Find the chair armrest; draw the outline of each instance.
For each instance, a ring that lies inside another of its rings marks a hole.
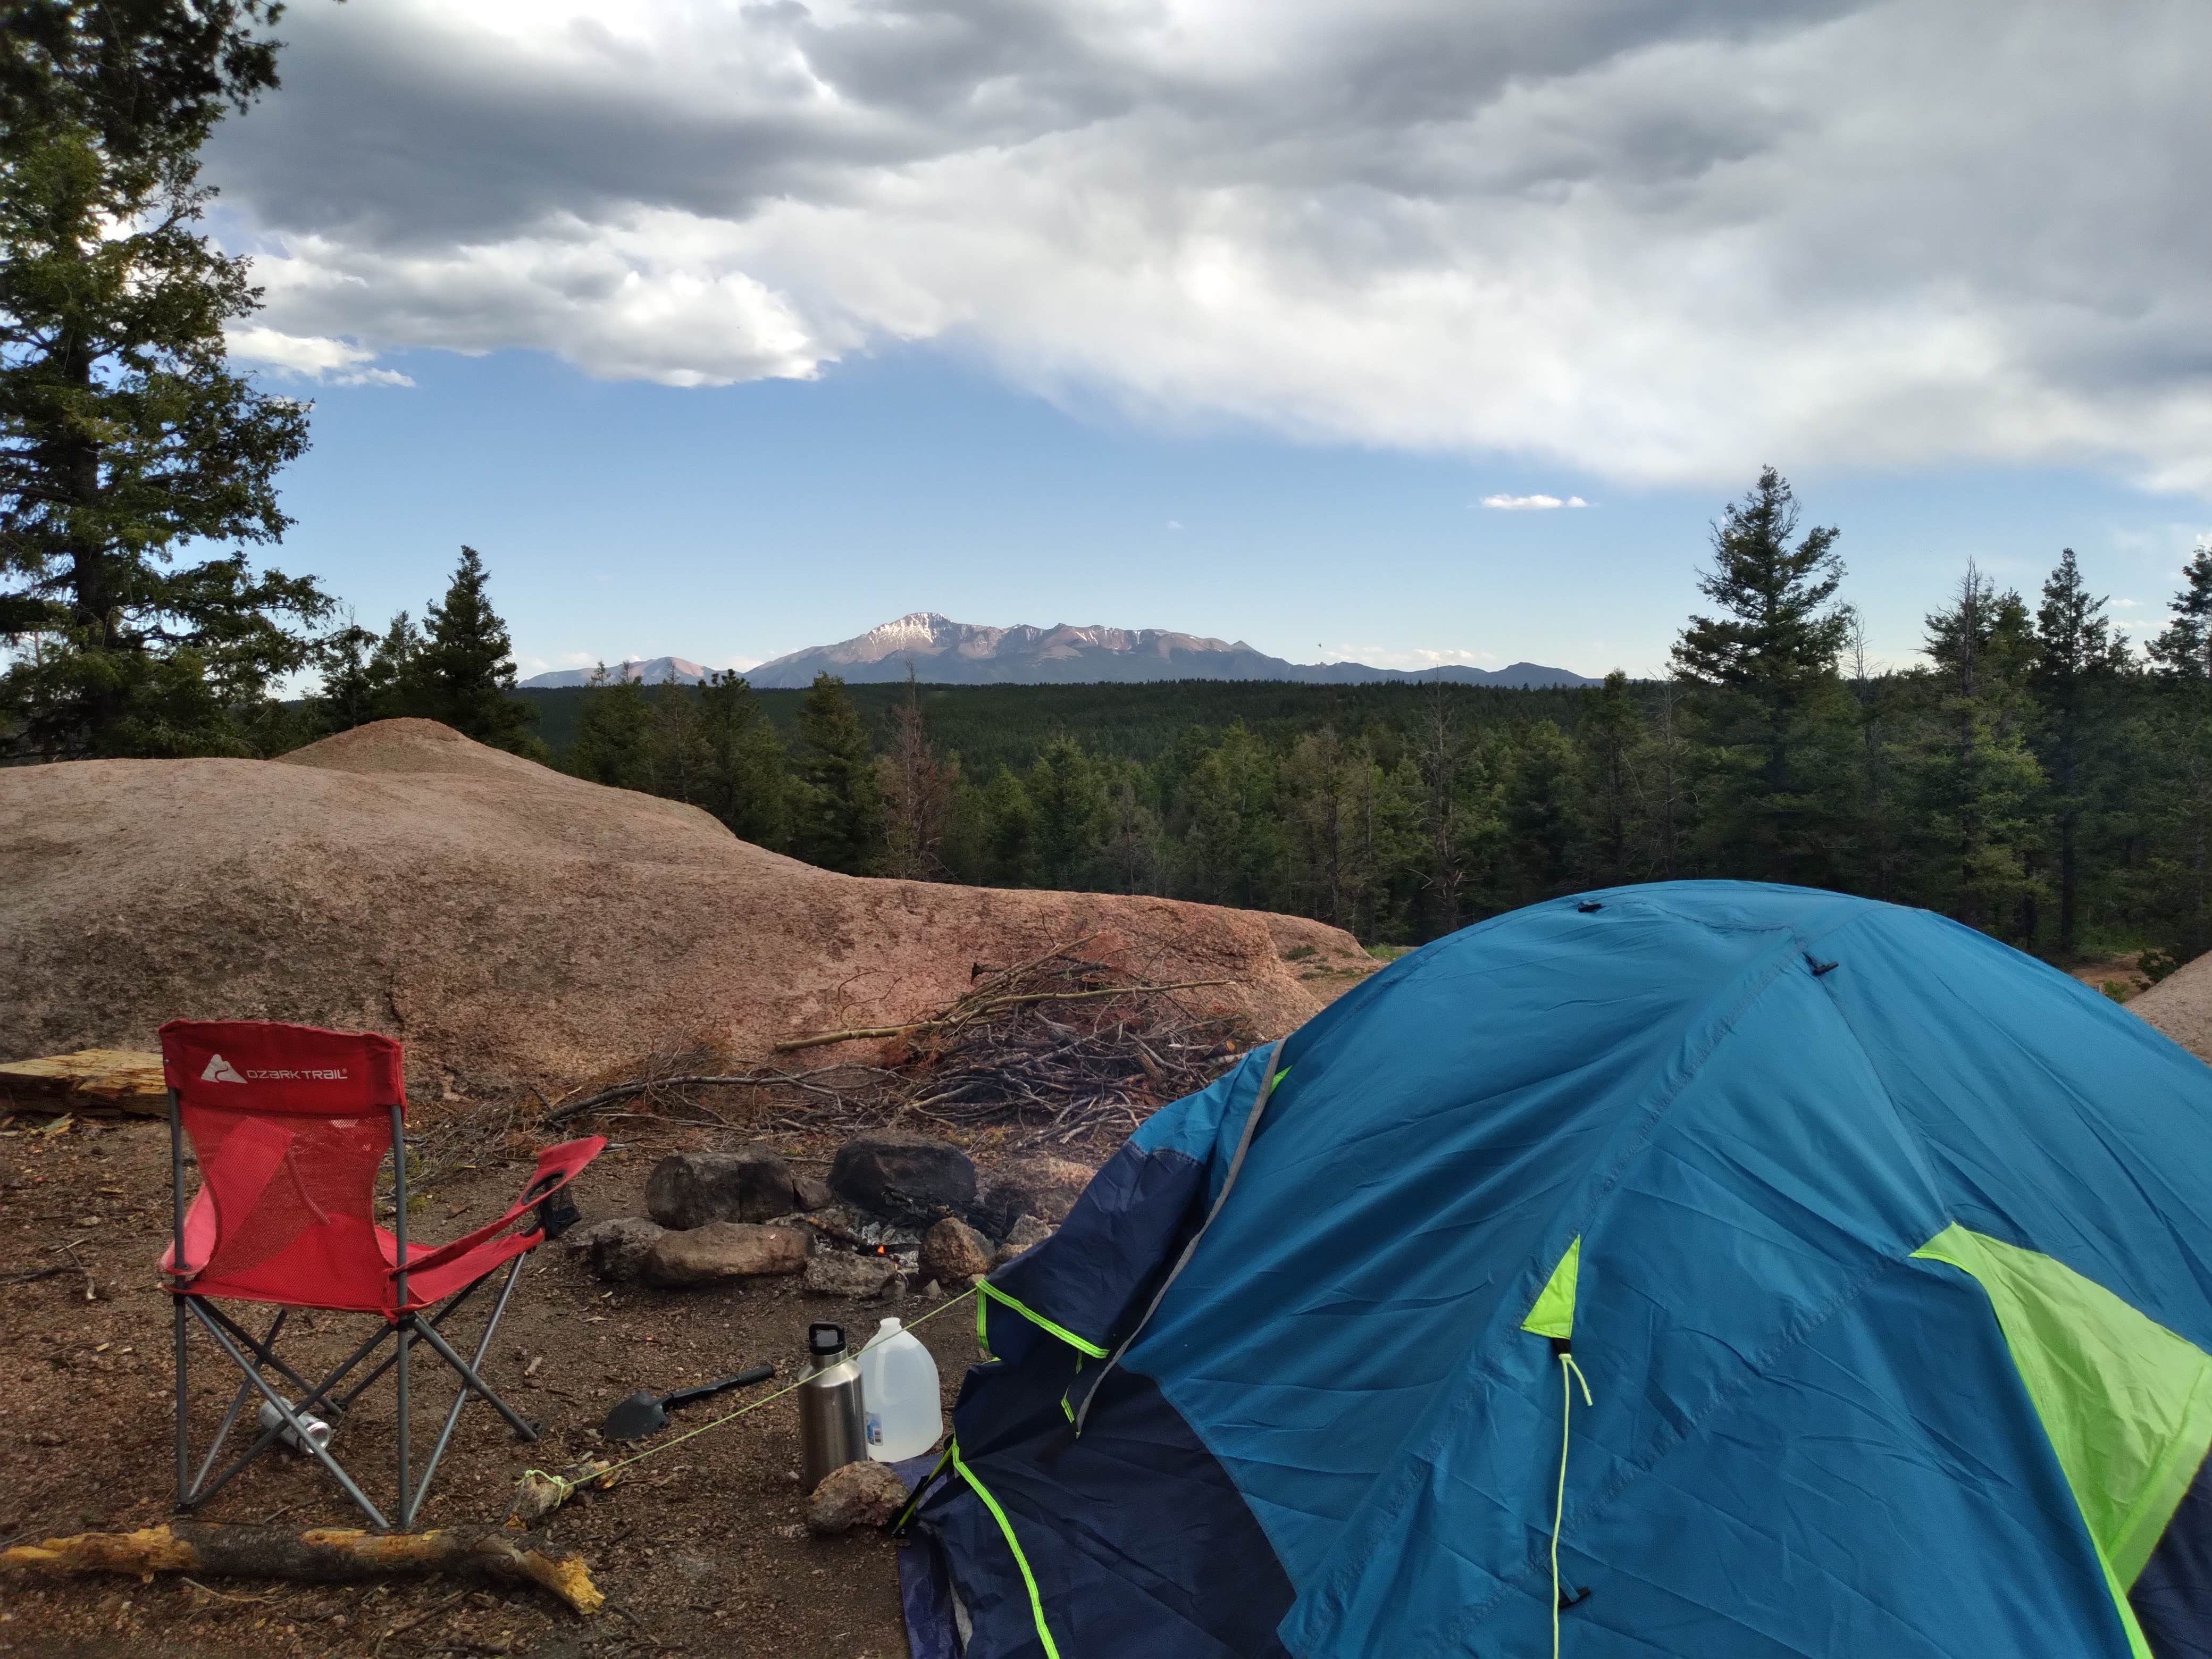
[[[387,1268],[386,1278],[396,1278],[402,1271],[412,1274],[434,1268],[461,1256],[502,1232],[536,1206],[574,1179],[606,1145],[605,1137],[592,1136],[567,1142],[541,1151],[532,1178],[514,1206],[501,1218],[442,1246],[410,1258],[404,1266]]]

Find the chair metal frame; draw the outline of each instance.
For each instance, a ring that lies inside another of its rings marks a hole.
[[[266,1333],[258,1338],[204,1296],[172,1285],[176,1397],[175,1442],[178,1510],[187,1512],[204,1505],[235,1476],[286,1436],[324,1466],[379,1530],[411,1530],[470,1395],[481,1396],[505,1419],[520,1442],[535,1442],[540,1431],[484,1381],[480,1370],[531,1250],[513,1255],[472,1358],[465,1360],[441,1332],[444,1322],[501,1270],[497,1266],[452,1294],[435,1308],[377,1316],[383,1325],[320,1380],[312,1383],[276,1353],[274,1344],[295,1304],[281,1304]],[[301,1419],[321,1410],[338,1418],[370,1385],[396,1368],[398,1493],[396,1521],[389,1520],[328,1449],[311,1438]],[[194,1320],[241,1370],[244,1377],[196,1471],[192,1464],[188,1377],[189,1332]],[[419,1340],[459,1376],[459,1389],[419,1480],[413,1479],[410,1450],[410,1350]],[[404,1105],[390,1105],[398,1264],[392,1271],[394,1307],[404,1310],[407,1303],[407,1189]],[[169,1090],[174,1262],[185,1261],[185,1133],[180,1095]],[[245,1407],[257,1391],[280,1419],[211,1480],[210,1472]],[[395,1348],[342,1395],[331,1392],[390,1338]],[[276,1371],[302,1395],[295,1404],[262,1375],[264,1368]],[[535,1181],[516,1207],[531,1203]],[[562,1176],[540,1199],[566,1182]]]

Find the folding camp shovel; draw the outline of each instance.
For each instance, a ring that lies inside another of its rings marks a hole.
[[[653,1435],[668,1425],[668,1410],[732,1389],[749,1386],[767,1380],[775,1375],[773,1364],[761,1364],[729,1376],[659,1395],[641,1388],[616,1405],[599,1431],[609,1440],[637,1440]]]

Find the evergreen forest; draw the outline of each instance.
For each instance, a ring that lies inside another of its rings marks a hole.
[[[1700,586],[1710,609],[1683,623],[1668,678],[1540,692],[1399,683],[1346,687],[1233,682],[1068,686],[848,685],[825,676],[808,691],[755,691],[732,673],[697,687],[602,684],[578,690],[526,693],[556,762],[580,776],[698,804],[743,837],[834,869],[927,880],[1137,892],[1303,914],[1344,926],[1367,944],[1416,944],[1518,904],[1587,888],[1695,876],[1794,882],[1927,907],[2057,961],[2138,950],[2154,976],[2212,945],[2212,551],[2189,561],[2165,627],[2140,654],[2117,632],[2067,550],[2035,592],[1999,589],[1969,563],[1927,615],[1922,663],[1905,669],[1869,665],[1832,528],[1801,529],[1789,484],[1770,470],[1719,521]]]

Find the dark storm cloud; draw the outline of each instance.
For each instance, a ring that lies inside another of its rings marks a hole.
[[[270,325],[255,349],[306,371],[390,345],[542,346],[599,374],[696,382],[799,373],[876,338],[957,335],[1012,376],[1038,386],[1089,382],[1140,409],[1255,420],[1312,435],[1419,447],[1518,447],[1633,475],[1731,475],[1778,438],[1866,463],[1945,455],[2096,460],[2169,484],[2212,485],[2211,303],[2199,290],[2212,225],[2199,163],[2212,127],[2195,75],[2212,42],[2212,16],[2197,5],[1599,0],[1300,4],[1300,0],[957,0],[825,5],[362,3],[292,11],[284,92],[222,133],[212,170],[265,248]]]

